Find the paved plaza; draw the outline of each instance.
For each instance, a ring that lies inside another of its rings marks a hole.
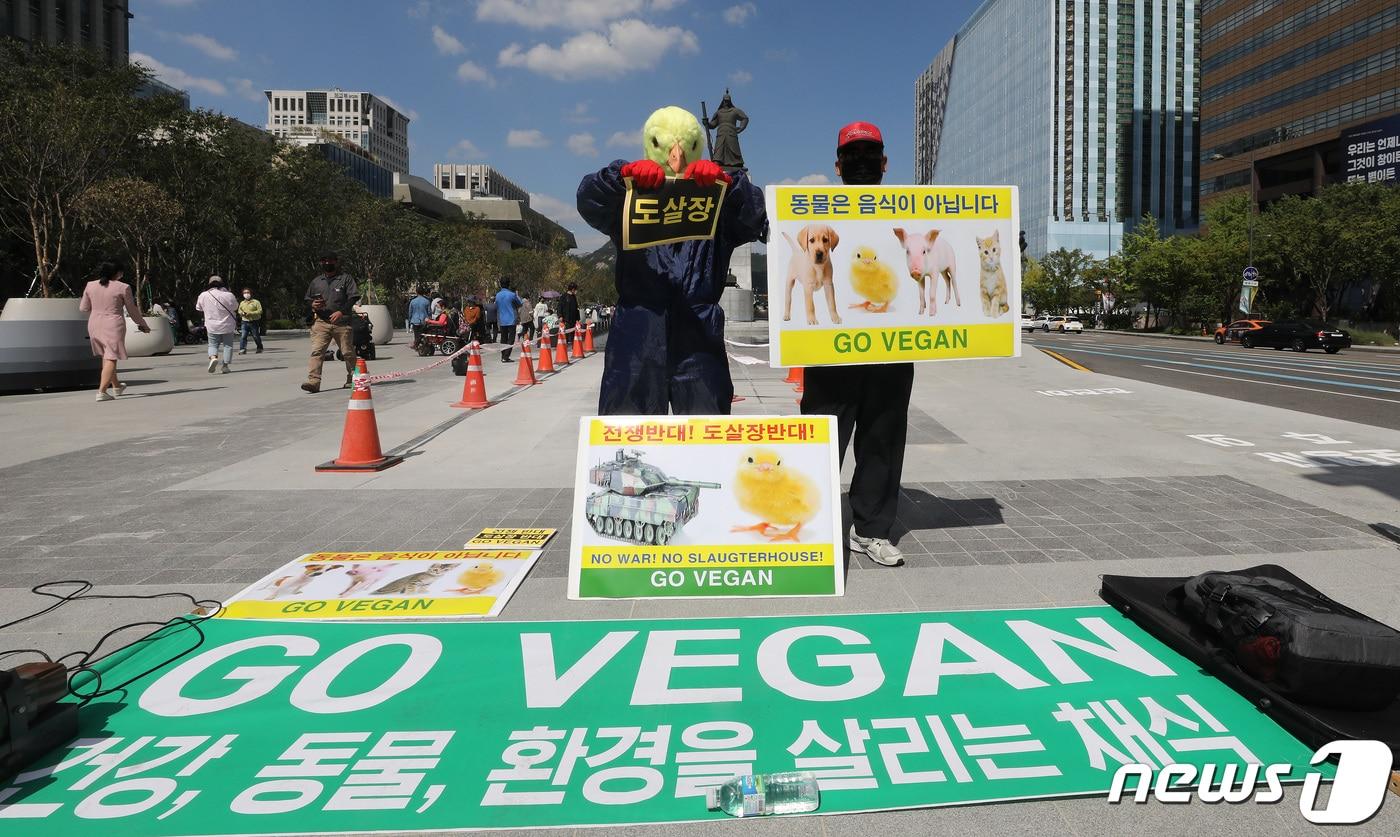
[[[319,474],[312,469],[338,451],[348,390],[302,394],[306,339],[273,334],[263,355],[237,356],[230,375],[207,374],[202,347],[180,347],[167,357],[132,359],[121,372],[131,392],[114,403],[94,404],[91,391],[0,396],[0,568],[0,622],[43,607],[28,588],[45,581],[86,578],[106,593],[186,592],[206,598],[224,598],[296,556],[316,550],[457,549],[482,526],[546,526],[561,529],[501,617],[507,621],[926,611],[1096,604],[1101,574],[1174,575],[1279,563],[1332,596],[1385,622],[1400,625],[1400,545],[1379,533],[1377,524],[1400,525],[1400,470],[1379,451],[1400,452],[1400,431],[1073,369],[1028,346],[1021,359],[919,365],[914,390],[897,538],[908,564],[893,570],[852,558],[844,597],[752,600],[571,602],[565,597],[571,493],[579,418],[595,408],[602,353],[527,388],[513,388],[514,367],[485,356],[487,393],[497,404],[478,413],[452,409],[464,382],[445,367],[373,388],[381,441],[406,461],[380,474]],[[1260,834],[1311,833],[1291,794],[1275,806],[1113,806],[1094,798],[728,824],[766,834]],[[117,624],[183,613],[178,602],[82,601],[5,632],[3,647],[38,647],[55,654],[87,647]],[[759,344],[733,347],[737,414],[795,414],[797,396]],[[412,369],[424,363],[398,339],[371,366],[375,374]],[[1392,798],[1380,815],[1355,833],[1397,833],[1400,808]],[[650,835],[699,834],[699,825],[612,829]],[[759,329],[731,328],[735,343],[763,343]]]

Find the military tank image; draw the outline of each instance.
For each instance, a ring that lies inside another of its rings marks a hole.
[[[604,537],[644,545],[667,545],[680,528],[698,513],[699,488],[721,489],[720,483],[672,479],[657,467],[643,462],[641,452],[618,449],[611,461],[602,462],[589,469],[589,481],[603,489],[590,495],[586,500],[585,515],[593,530]]]

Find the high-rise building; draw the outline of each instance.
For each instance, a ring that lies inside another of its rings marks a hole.
[[[529,206],[529,193],[489,165],[481,164],[456,164],[440,163],[434,165],[434,181],[446,198],[468,200],[482,198],[494,198],[519,201]]]
[[[367,92],[348,92],[336,88],[316,90],[265,90],[268,103],[267,131],[284,140],[304,145],[323,142],[327,133],[336,135],[358,146],[391,172],[407,174],[409,163],[407,135],[409,118],[375,95]]]
[[[916,83],[915,168],[919,182],[943,185],[995,183],[1019,186],[1021,218],[1030,256],[1060,248],[1079,249],[1099,257],[1118,251],[1124,232],[1150,213],[1165,232],[1188,231],[1198,227],[1197,180],[1198,160],[1196,42],[1197,0],[985,0]]]
[[[0,0],[0,37],[14,37],[25,41],[45,43],[50,45],[69,44],[97,51],[112,66],[126,65],[129,53],[128,20],[132,17],[128,9],[128,0]]]
[[[1208,202],[1226,193],[1249,192],[1261,205],[1290,194],[1311,195],[1326,184],[1347,179],[1343,138],[1355,129],[1400,113],[1400,6],[1393,0],[1201,0],[1202,139],[1201,201]]]

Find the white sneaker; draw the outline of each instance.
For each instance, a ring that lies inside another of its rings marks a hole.
[[[115,400],[114,396],[110,394],[107,390],[99,390],[96,395],[95,401],[101,403],[99,402],[111,401]]]
[[[222,364],[220,370],[220,374],[225,374],[229,373],[230,369],[228,364]]]
[[[211,374],[215,372],[219,362],[217,357],[211,357],[208,364],[207,371]]]
[[[113,388],[115,396],[120,396],[124,395],[127,389],[127,384],[123,383],[119,383]]]
[[[849,543],[851,551],[861,553],[875,562],[884,566],[898,566],[904,563],[902,553],[889,540],[881,538],[865,538],[853,532],[850,536]]]

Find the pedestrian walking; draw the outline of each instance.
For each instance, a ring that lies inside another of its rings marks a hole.
[[[488,342],[497,342],[498,316],[498,305],[496,296],[488,296],[484,306],[485,314],[485,331]]]
[[[484,309],[477,295],[470,295],[467,300],[462,311],[461,336],[468,342],[487,342],[484,330]]]
[[[148,333],[150,329],[136,304],[131,287],[123,281],[124,271],[119,265],[109,261],[101,264],[97,271],[98,278],[87,283],[80,301],[80,310],[89,314],[87,330],[93,355],[102,359],[101,376],[95,402],[110,401],[126,392],[127,385],[120,382],[117,372],[117,361],[128,359],[125,344],[126,326],[125,315],[129,315],[141,332]]]
[[[533,322],[536,332],[538,332],[549,312],[549,308],[542,296],[533,308]]]
[[[501,353],[501,363],[510,363],[517,329],[517,312],[521,305],[521,299],[509,286],[509,279],[503,277],[500,281],[500,289],[497,293],[495,299],[498,330],[498,342],[505,344],[505,348]]]
[[[171,326],[173,336],[175,343],[182,343],[186,335],[186,329],[184,324],[182,310],[171,300],[168,298],[164,305],[164,314]]]
[[[321,258],[322,273],[311,280],[305,298],[310,303],[313,319],[311,326],[311,351],[308,363],[307,381],[300,386],[307,393],[319,393],[325,351],[332,341],[337,344],[346,367],[346,376],[343,388],[351,386],[357,357],[354,347],[352,326],[353,308],[360,298],[357,285],[351,277],[340,270],[338,254],[328,253]]]
[[[207,288],[196,301],[196,310],[203,313],[206,332],[209,358],[208,372],[229,373],[233,355],[234,338],[238,331],[237,318],[238,303],[231,292],[227,290],[221,277],[214,275],[209,278]]]
[[[520,295],[521,303],[517,314],[518,330],[521,340],[532,340],[535,333],[533,314],[534,307],[531,303],[529,295]]]
[[[847,447],[854,435],[855,468],[849,492],[853,523],[849,544],[852,553],[859,553],[884,566],[897,566],[903,562],[902,554],[890,540],[897,510],[908,425],[908,411],[914,374],[912,362],[848,366],[818,366],[805,369],[801,413],[837,416],[839,455],[843,462]],[[838,132],[836,172],[845,185],[880,185],[887,164],[881,131],[872,124],[855,121]]]
[[[566,330],[571,332],[580,320],[580,309],[577,298],[577,284],[569,283],[564,294],[559,299],[559,314]]]
[[[256,345],[255,353],[263,353],[262,332],[263,318],[264,314],[262,304],[254,296],[251,288],[245,287],[242,291],[242,300],[238,305],[240,340],[239,355],[246,354],[248,338],[252,336]]]
[[[412,335],[412,349],[416,350],[419,344],[422,326],[424,322],[431,314],[431,304],[423,289],[418,287],[414,298],[409,302],[408,311],[408,322]]]

